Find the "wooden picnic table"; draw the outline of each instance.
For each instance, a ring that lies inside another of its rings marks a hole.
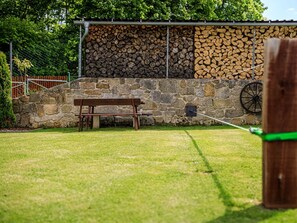
[[[135,130],[136,130],[140,129],[139,116],[144,115],[150,115],[152,114],[147,114],[139,113],[138,110],[138,106],[142,104],[144,104],[144,102],[142,102],[140,98],[100,98],[96,99],[74,99],[74,105],[76,106],[80,106],[79,111],[78,117],[79,119],[78,125],[79,127],[79,131],[82,131],[85,122],[87,129],[88,127],[92,128],[93,126],[93,118],[97,116],[98,117],[102,116],[106,117],[111,116],[115,117],[118,116],[129,116],[133,117],[133,122]],[[95,107],[97,107],[98,106],[130,106],[132,107],[131,112],[95,112]],[[84,108],[86,108],[86,111],[84,111]]]

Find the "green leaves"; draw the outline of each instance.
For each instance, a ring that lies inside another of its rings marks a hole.
[[[17,57],[16,56],[13,60],[15,63],[20,72],[24,75],[28,74],[27,73],[27,70],[31,68],[33,65],[30,60],[26,59],[26,58],[22,60]]]
[[[219,19],[224,20],[244,20],[242,21],[249,20],[259,20],[264,19],[262,15],[266,8],[265,8],[263,3],[259,0],[244,0],[240,1],[234,0],[222,0],[222,4],[218,5],[217,9],[215,11]]]
[[[261,20],[265,8],[261,0],[161,0],[62,0],[41,0],[37,1],[27,0],[2,0],[0,3],[0,49],[7,48],[9,42],[13,41],[13,46],[18,52],[26,48],[32,51],[30,58],[28,58],[34,65],[30,71],[37,75],[63,75],[71,68],[72,73],[76,73],[78,36],[78,27],[74,26],[72,20],[84,18],[92,19],[139,20],[151,20],[155,21],[166,20],[243,20]],[[46,55],[47,58],[41,67],[35,66],[38,55]]]
[[[262,2],[259,0],[245,0],[241,1],[233,0],[178,0],[173,1],[167,0],[163,1],[155,0],[150,0],[146,1],[142,0],[134,0],[130,1],[124,0],[110,0],[106,1],[102,0],[83,0],[82,5],[82,13],[86,18],[107,19],[129,19],[158,20],[258,20],[262,19],[262,14],[265,9]]]
[[[106,19],[121,19],[126,20],[130,19],[139,20],[139,19],[146,20],[259,20],[263,18],[262,14],[266,8],[260,0],[174,0],[111,0],[68,0],[64,1],[60,0],[55,1],[51,0],[41,0],[37,2],[28,0],[5,0],[0,3],[1,13],[0,18],[15,17],[32,21],[36,23],[42,22],[48,26],[54,26],[59,23],[68,24],[74,19],[85,17],[85,18]]]
[[[8,65],[6,61],[6,57],[4,53],[0,51],[0,109],[0,128],[4,128],[11,127],[14,125],[15,121],[15,117],[13,113],[12,107],[11,90],[12,86],[10,73]]]
[[[20,19],[16,17],[11,17],[0,20],[0,27],[1,33],[0,40],[0,44],[8,43],[11,41],[13,41],[14,46],[20,48],[25,45],[31,45],[38,41],[42,39],[46,39],[46,35],[44,31],[44,27],[42,28],[41,26],[29,21]]]

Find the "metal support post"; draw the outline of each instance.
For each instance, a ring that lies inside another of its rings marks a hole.
[[[256,79],[255,78],[255,56],[256,40],[256,31],[254,26],[253,28],[253,38],[252,53],[252,80]]]
[[[83,37],[82,34],[82,28],[80,25],[80,34],[79,49],[79,63],[78,70],[79,68],[78,75],[79,79],[82,75],[82,44],[84,40],[88,34],[89,30],[89,22],[84,22],[84,26],[85,30]]]
[[[12,65],[13,61],[12,57],[13,59],[13,52],[12,51],[13,47],[12,42],[10,42],[10,60],[9,58],[10,64],[10,69],[11,77],[13,75],[12,71],[13,73],[13,63]]]
[[[13,61],[12,56],[13,58],[12,51],[12,42],[10,42],[9,46],[10,44],[10,50],[9,57],[10,69],[11,81],[12,83],[13,69],[12,70],[13,67],[13,63],[12,65]],[[12,86],[11,89],[11,97],[13,97],[12,92]]]
[[[26,91],[25,89],[26,95],[29,95],[29,81],[27,76],[25,76],[25,85]]]
[[[166,43],[166,78],[170,77],[169,76],[169,55],[170,57],[169,52],[170,49],[169,46],[170,33],[169,26],[167,26],[167,30]]]
[[[79,41],[79,51],[78,66],[78,78],[82,77],[81,76],[82,70],[81,71],[82,67],[82,26],[80,25]]]

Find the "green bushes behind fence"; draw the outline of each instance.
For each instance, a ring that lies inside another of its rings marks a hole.
[[[0,52],[0,109],[0,128],[4,128],[11,127],[14,125],[15,121],[15,116],[13,112],[12,105],[11,90],[12,86],[11,77],[8,64],[7,65],[6,59],[6,55],[2,52]]]

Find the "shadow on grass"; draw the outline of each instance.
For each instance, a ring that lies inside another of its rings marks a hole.
[[[185,132],[192,142],[194,146],[202,160],[204,164],[207,169],[207,171],[211,176],[214,183],[218,189],[219,193],[219,197],[222,201],[226,208],[225,214],[215,219],[208,222],[208,223],[231,222],[238,222],[242,221],[247,222],[256,222],[270,218],[286,210],[272,210],[266,209],[261,205],[257,205],[241,210],[235,211],[231,209],[236,206],[232,200],[232,196],[224,187],[220,181],[217,175],[212,168],[210,163],[201,150],[198,145],[194,138],[190,135],[188,131],[185,130]],[[242,207],[238,207],[239,209]]]
[[[214,171],[209,162],[198,145],[194,139],[189,133],[190,132],[186,131],[185,132],[191,140],[198,153],[207,169],[207,172],[210,173],[211,176],[215,184],[219,191],[219,198],[220,198],[227,209],[233,206],[234,206],[231,196],[225,189],[219,179],[216,173],[214,173]]]
[[[222,223],[229,222],[227,223],[238,222],[243,222],[248,223],[261,222],[268,219],[273,217],[281,213],[283,213],[287,210],[281,210],[283,209],[278,210],[274,210],[266,209],[261,205],[257,205],[241,210],[237,211],[233,211],[229,209],[227,209],[224,215],[212,220],[207,222],[208,223]]]

